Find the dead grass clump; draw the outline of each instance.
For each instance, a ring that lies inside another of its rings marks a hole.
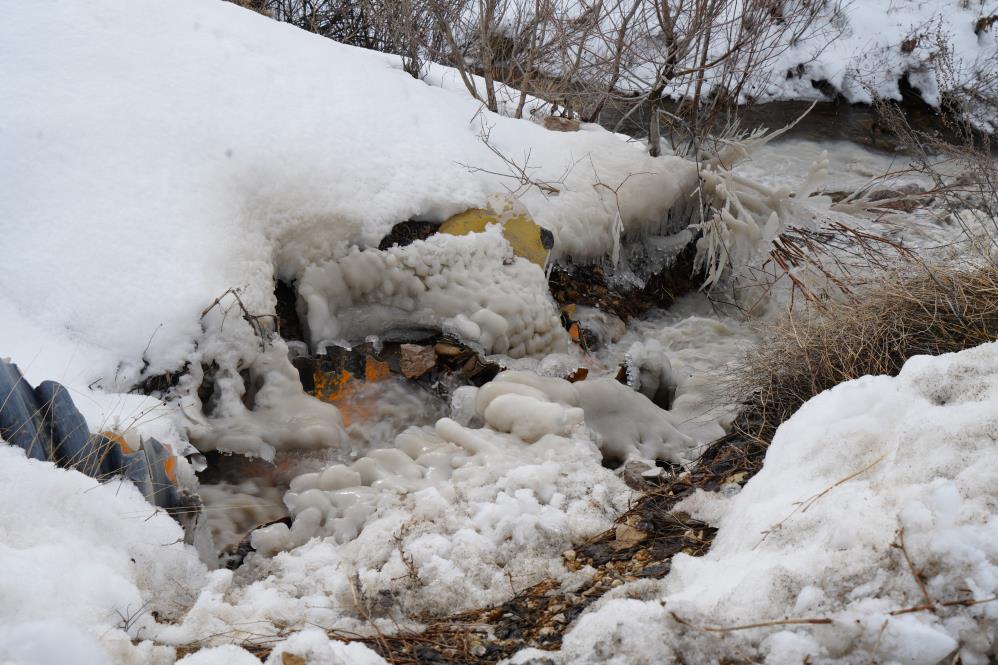
[[[924,354],[935,355],[963,350],[998,338],[998,266],[988,263],[972,266],[918,268],[883,273],[882,279],[870,282],[849,301],[811,305],[802,312],[793,312],[783,323],[767,331],[765,338],[744,360],[730,387],[742,399],[748,398],[747,408],[756,416],[748,420],[755,431],[744,433],[768,442],[777,427],[811,397],[842,382],[866,375],[896,375],[908,358]]]

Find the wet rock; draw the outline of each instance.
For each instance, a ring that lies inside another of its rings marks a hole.
[[[555,265],[551,270],[549,285],[551,294],[560,305],[586,306],[614,316],[625,323],[631,319],[653,308],[667,309],[680,297],[697,288],[702,282],[702,275],[693,270],[696,251],[695,238],[691,238],[671,260],[644,280],[624,279],[602,264],[575,265],[571,264]],[[580,341],[585,339],[584,333],[579,332]],[[594,336],[591,341],[598,343],[598,339]]]
[[[437,355],[433,346],[422,346],[410,344],[402,344],[400,347],[400,370],[403,376],[410,379],[418,378],[426,373],[436,365]]]
[[[407,220],[396,224],[386,236],[379,242],[378,249],[383,251],[394,246],[406,246],[418,240],[423,240],[437,232],[440,226],[439,222]]]

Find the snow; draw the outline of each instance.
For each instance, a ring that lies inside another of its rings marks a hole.
[[[976,85],[986,84],[988,73],[993,75],[998,44],[994,31],[974,32],[979,18],[998,13],[998,2],[991,0],[969,3],[956,0],[897,0],[855,3],[819,22],[813,32],[819,35],[830,29],[842,30],[836,40],[809,38],[789,47],[771,66],[772,78],[747,93],[762,99],[815,99],[823,96],[811,85],[811,81],[827,81],[850,102],[871,102],[873,95],[900,101],[899,81],[906,75],[928,104],[939,107],[942,93],[955,93],[961,98]],[[781,76],[785,72],[798,71],[798,64],[802,73],[798,76]],[[909,48],[904,45],[907,39],[915,43]],[[987,123],[995,122],[995,118],[982,118]]]
[[[163,619],[176,618],[198,592],[207,572],[193,549],[183,544],[183,530],[172,518],[148,504],[136,488],[125,480],[102,484],[76,471],[58,469],[51,463],[25,459],[22,450],[0,443],[0,535],[0,598],[0,659],[4,662],[69,662],[55,656],[70,653],[84,663],[105,663],[104,650],[121,649],[121,642],[146,638],[155,625],[153,612]]]
[[[838,386],[812,399],[778,429],[761,470],[735,497],[698,493],[676,507],[717,524],[719,530],[710,551],[700,559],[678,553],[668,576],[660,582],[624,585],[571,627],[556,662],[603,662],[607,652],[621,662],[702,660],[741,656],[773,663],[833,663],[899,662],[930,665],[959,653],[963,663],[983,663],[994,657],[998,632],[998,606],[988,600],[998,595],[998,469],[988,462],[995,454],[996,405],[998,401],[998,344],[991,343],[956,354],[910,359],[898,377],[867,377]],[[786,625],[711,634],[697,627],[729,627],[763,622],[809,618],[829,621],[822,625]],[[932,611],[896,612],[925,602],[904,558],[906,552],[923,576],[927,594],[937,605]],[[968,607],[942,603],[964,600],[982,602]],[[652,637],[641,627],[649,624],[660,628]]]
[[[53,663],[74,663],[78,665],[108,665],[110,661],[94,636],[86,633],[76,626],[57,619],[25,622],[14,624],[0,625],[0,662],[13,665],[49,665]]]
[[[566,134],[482,111],[444,67],[431,66],[425,82],[406,76],[395,58],[345,47],[218,1],[97,0],[86,5],[54,1],[25,4],[0,24],[0,98],[17,100],[0,110],[0,231],[9,260],[0,265],[0,352],[18,362],[31,382],[55,378],[68,385],[92,429],[138,430],[157,439],[287,461],[304,467],[282,499],[294,521],[254,532],[257,550],[238,571],[206,570],[176,524],[125,482],[105,485],[0,445],[0,662],[172,663],[176,646],[203,645],[182,663],[259,663],[239,645],[256,641],[274,646],[267,663],[283,663],[285,652],[315,663],[382,663],[363,645],[332,642],[325,631],[394,631],[420,617],[487,606],[547,577],[569,588],[592,571],[568,572],[560,553],[610,526],[633,495],[604,462],[631,459],[689,461],[698,444],[722,432],[732,405],[712,403],[713,381],[751,333],[685,301],[671,318],[625,326],[605,316],[598,323],[612,346],[601,362],[610,373],[626,355],[632,387],[594,373],[580,384],[514,369],[482,387],[458,390],[447,418],[423,399],[385,389],[370,423],[346,425],[338,410],[303,393],[286,343],[273,336],[274,278],[297,282],[313,351],[401,325],[436,325],[489,353],[551,375],[578,366],[541,267],[516,256],[498,228],[464,236],[437,236],[402,247],[374,249],[393,224],[410,219],[438,221],[514,190],[529,216],[556,236],[552,259],[617,259],[623,242],[666,230],[699,182],[696,166],[672,157],[651,159],[640,146],[590,125]],[[781,429],[760,475],[734,498],[697,495],[685,507],[721,527],[715,547],[701,560],[678,555],[669,578],[622,586],[579,620],[556,657],[564,662],[669,661],[674,654],[754,653],[775,662],[845,658],[864,663],[871,648],[905,662],[928,661],[961,646],[965,663],[981,662],[994,650],[995,604],[889,616],[889,610],[919,602],[917,588],[889,544],[899,523],[934,598],[985,598],[997,591],[994,470],[976,461],[993,453],[993,398],[998,352],[991,346],[947,358],[913,360],[899,379],[865,378],[818,397]],[[801,201],[830,164],[825,157],[788,150],[792,182],[756,182],[721,163],[704,166],[705,194],[728,205],[714,239],[735,251],[712,261],[718,283],[752,262],[780,220],[830,216],[825,201]],[[281,514],[276,495],[247,483],[205,491],[216,539],[231,543],[249,526]],[[832,625],[747,631],[721,642],[675,623],[671,611],[694,624],[728,625],[789,615],[832,616]],[[185,367],[186,374],[164,399],[124,394],[141,378]],[[858,470],[863,471],[763,538],[798,502]],[[558,190],[558,195],[521,182],[484,140]],[[773,176],[757,144],[757,181]],[[215,391],[203,404],[198,389],[210,373]]]
[[[298,289],[304,302],[313,350],[318,353],[331,344],[355,342],[398,326],[432,326],[457,333],[463,341],[476,344],[486,353],[503,353],[515,358],[568,351],[569,337],[560,322],[558,307],[548,292],[544,269],[523,258],[515,257],[498,227],[490,227],[486,232],[459,236],[437,234],[403,247],[396,246],[383,251],[354,249],[344,256],[305,268]]]
[[[900,82],[905,76],[927,104],[938,108],[946,95],[964,104],[967,118],[982,128],[995,129],[994,109],[998,35],[994,29],[975,31],[979,20],[998,14],[997,0],[869,0],[845,2],[829,1],[779,4],[783,20],[767,22],[750,48],[737,42],[745,37],[742,21],[748,2],[736,1],[723,4],[711,29],[706,54],[695,48],[679,51],[676,68],[689,72],[666,81],[662,96],[676,100],[691,97],[702,56],[722,66],[708,69],[698,90],[707,100],[722,88],[743,102],[831,100],[840,95],[849,103],[870,103],[876,97],[901,100]],[[578,76],[600,87],[608,83],[615,49],[619,26],[628,25],[630,34],[624,50],[624,69],[616,87],[643,93],[654,87],[668,49],[654,4],[639,4],[632,18],[632,3],[611,4],[603,10],[601,29],[585,38],[586,56]],[[676,32],[692,31],[698,24],[689,7],[675,16]],[[556,11],[578,17],[586,6],[573,0],[563,0]],[[547,65],[553,73],[564,73],[565,65],[556,58]],[[737,70],[734,76],[724,68],[729,63]],[[743,82],[741,69],[750,69]],[[981,104],[977,97],[982,96],[989,101]]]

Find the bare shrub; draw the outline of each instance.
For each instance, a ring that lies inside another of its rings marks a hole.
[[[663,129],[674,150],[700,149],[700,138],[712,132],[734,136],[737,132],[738,103],[751,102],[754,88],[763,87],[765,68],[784,52],[808,39],[831,40],[831,35],[810,29],[819,19],[834,16],[839,1],[815,2],[808,0],[529,0],[233,0],[281,20],[344,43],[401,55],[405,70],[419,78],[427,61],[441,62],[456,67],[470,94],[492,111],[499,111],[497,83],[510,84],[522,92],[512,114],[521,118],[528,94],[550,101],[564,115],[621,126],[634,116],[646,123],[651,154],[658,154]],[[680,106],[666,113],[663,101],[670,97],[681,101]]]
[[[742,422],[754,428],[752,434],[768,442],[776,428],[810,398],[842,382],[868,375],[897,375],[906,360],[917,355],[935,355],[967,349],[998,338],[998,267],[988,261],[976,265],[923,267],[916,270],[884,272],[878,282],[868,284],[853,302],[828,302],[822,309],[811,307],[791,314],[781,323],[767,329],[760,344],[749,352],[729,385],[731,392],[746,402],[751,415]]]

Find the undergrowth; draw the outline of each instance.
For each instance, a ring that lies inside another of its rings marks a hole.
[[[802,404],[819,393],[838,384],[867,375],[896,375],[908,359],[917,355],[935,355],[967,349],[998,338],[998,267],[988,261],[972,265],[907,267],[881,273],[851,299],[814,305],[789,313],[782,322],[768,328],[761,342],[746,355],[730,381],[729,391],[743,401],[752,416],[744,421],[752,423],[751,435],[768,443],[779,424],[789,418]]]

